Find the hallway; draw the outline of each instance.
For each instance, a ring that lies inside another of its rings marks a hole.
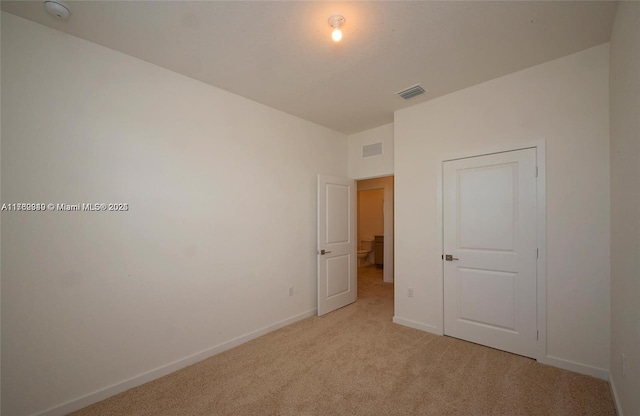
[[[383,269],[378,268],[374,265],[369,266],[358,267],[358,302],[363,302],[367,305],[375,306],[382,309],[390,321],[393,316],[394,284],[383,282]]]

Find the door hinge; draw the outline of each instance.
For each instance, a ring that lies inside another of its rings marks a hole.
[[[535,177],[538,177],[538,166],[536,166]]]
[[[536,331],[536,340],[539,340],[539,331]]]
[[[540,258],[539,257],[539,250],[537,247],[536,252],[536,259]]]

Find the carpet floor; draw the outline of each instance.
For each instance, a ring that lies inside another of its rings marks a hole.
[[[294,416],[317,415],[457,415],[461,416],[508,415],[616,415],[616,410],[606,381],[540,364],[530,359],[448,337],[435,335],[393,324],[393,284],[383,283],[380,271],[372,267],[359,269],[358,302],[321,317],[308,318],[183,369],[75,412],[72,416],[123,415],[175,416],[202,415],[289,415]]]

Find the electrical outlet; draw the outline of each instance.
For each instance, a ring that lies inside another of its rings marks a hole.
[[[408,297],[412,297],[414,296],[413,289],[414,288],[408,288],[407,291],[407,295]]]
[[[294,287],[292,286],[290,287],[289,288],[289,296],[293,296],[294,294]]]
[[[622,354],[621,355],[621,363],[622,377],[625,377],[626,375],[626,357],[624,353]]]

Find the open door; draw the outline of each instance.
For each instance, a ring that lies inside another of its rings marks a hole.
[[[352,303],[357,299],[356,262],[356,194],[355,181],[349,179],[318,175],[318,244],[317,249],[318,273],[317,277],[318,287],[318,315],[322,315]]]

